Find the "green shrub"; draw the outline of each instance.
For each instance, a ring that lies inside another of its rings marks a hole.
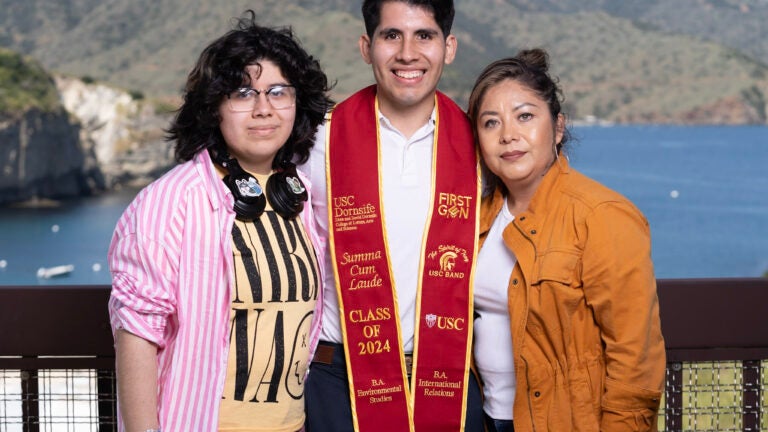
[[[42,111],[53,111],[59,107],[59,96],[52,78],[39,64],[12,51],[0,48],[0,114],[8,116],[21,113],[30,109],[36,108]]]

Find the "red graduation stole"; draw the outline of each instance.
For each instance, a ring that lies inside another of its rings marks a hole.
[[[355,94],[334,109],[328,130],[326,160],[329,200],[329,233],[347,362],[353,418],[356,431],[462,431],[464,427],[467,387],[471,350],[473,295],[472,284],[477,246],[480,179],[472,133],[465,115],[449,98],[438,92],[436,96],[437,120],[433,152],[431,207],[422,244],[416,315],[413,373],[410,384],[406,375],[396,294],[392,276],[383,218],[376,88],[371,86]]]

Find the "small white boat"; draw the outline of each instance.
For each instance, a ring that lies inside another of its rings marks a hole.
[[[37,270],[37,277],[47,279],[53,277],[62,276],[66,275],[70,273],[74,270],[74,265],[68,264],[70,265],[62,265],[51,267],[46,268],[42,267]]]

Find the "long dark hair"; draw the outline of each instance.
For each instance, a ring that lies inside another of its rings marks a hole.
[[[234,29],[214,41],[203,50],[196,64],[188,76],[184,92],[184,101],[167,131],[166,139],[176,141],[175,156],[179,162],[191,160],[195,154],[204,149],[226,152],[226,144],[219,128],[220,122],[219,107],[225,96],[240,87],[250,84],[250,78],[245,67],[267,60],[275,63],[289,82],[296,90],[296,116],[292,132],[286,143],[277,153],[273,163],[273,170],[294,172],[295,168],[293,162],[302,163],[308,159],[317,126],[322,123],[325,115],[334,103],[327,94],[331,87],[325,74],[316,60],[303,49],[289,27],[275,28],[264,27],[257,24],[253,10],[248,10],[237,21]]]

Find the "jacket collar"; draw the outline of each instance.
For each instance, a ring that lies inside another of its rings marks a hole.
[[[533,216],[540,214],[545,214],[552,204],[555,198],[553,195],[557,193],[560,189],[559,185],[563,182],[567,182],[567,176],[571,170],[567,158],[563,157],[558,157],[545,175],[533,197],[526,212]]]
[[[571,169],[567,158],[563,157],[559,157],[549,169],[542,180],[537,189],[526,213],[535,216],[538,214],[545,214],[552,202],[553,196],[559,189],[557,186],[563,181],[567,182],[566,176],[570,173]],[[481,210],[480,231],[481,236],[487,233],[505,201],[502,193],[501,188],[497,188],[490,197],[488,196],[483,199]],[[521,215],[515,215],[516,218]]]

